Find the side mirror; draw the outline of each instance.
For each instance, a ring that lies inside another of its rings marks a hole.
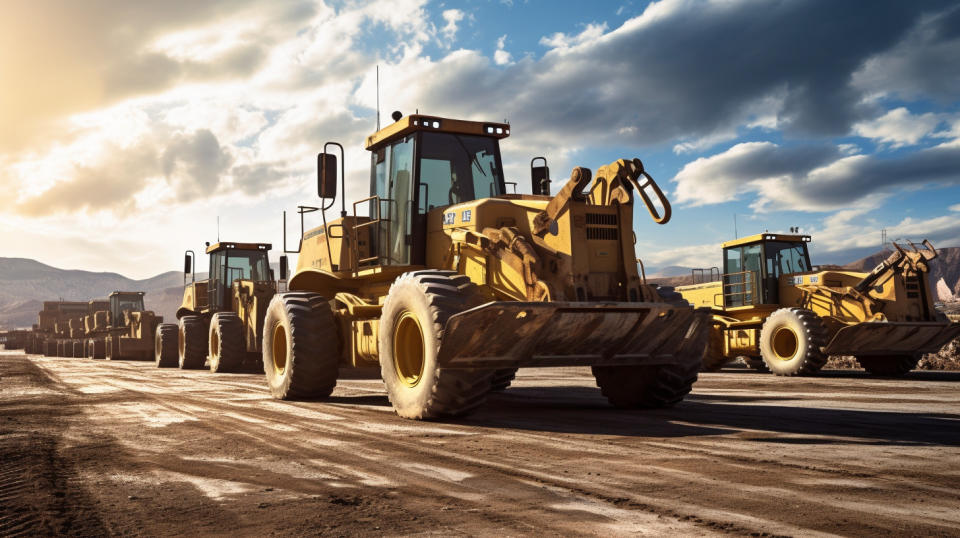
[[[543,157],[536,157],[531,160],[531,179],[532,193],[536,195],[550,195],[550,189],[549,168],[546,159]],[[534,163],[539,160],[542,160],[542,166],[534,166]]]
[[[192,259],[190,255],[189,254],[185,254],[184,261],[184,274],[187,275],[191,273],[192,267]]]
[[[318,194],[321,199],[332,199],[336,197],[337,187],[337,155],[329,153],[320,153],[318,156]]]
[[[280,256],[279,263],[280,276],[280,280],[287,280],[288,266],[288,260],[287,256],[283,255],[284,256]]]

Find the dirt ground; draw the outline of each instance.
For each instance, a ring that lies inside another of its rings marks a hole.
[[[419,423],[396,418],[377,379],[344,379],[329,402],[283,402],[270,399],[260,375],[156,369],[152,363],[49,358],[0,351],[0,535],[304,535],[686,535],[960,535],[960,372],[915,372],[901,380],[872,379],[858,371],[828,371],[816,378],[790,379],[738,370],[703,375],[690,398],[671,410],[621,412],[606,405],[586,368],[521,370],[517,382],[470,418],[446,423]]]

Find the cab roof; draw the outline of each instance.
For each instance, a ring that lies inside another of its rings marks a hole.
[[[272,244],[258,243],[247,243],[225,242],[219,242],[208,246],[206,249],[207,254],[222,250],[259,250],[268,251],[272,248]]]
[[[141,296],[145,295],[145,292],[141,291],[112,291],[114,292],[110,293],[109,297],[112,297],[116,295],[137,295]]]
[[[744,237],[722,243],[722,248],[745,245],[759,242],[768,241],[797,242],[810,242],[812,238],[808,235],[780,234],[767,232]]]
[[[409,134],[419,130],[485,136],[500,139],[505,138],[510,135],[510,125],[505,123],[468,121],[415,114],[403,118],[367,137],[365,148],[370,151],[377,149],[386,142],[395,138]]]

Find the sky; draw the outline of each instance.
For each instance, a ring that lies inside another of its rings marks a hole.
[[[346,147],[347,202],[367,196],[370,163],[362,142],[376,127],[376,69],[379,65],[381,118],[385,126],[392,111],[511,123],[511,137],[501,143],[507,179],[530,193],[529,162],[534,155],[548,158],[555,193],[575,165],[596,169],[619,158],[639,157],[670,198],[675,213],[662,227],[636,208],[637,253],[649,267],[719,265],[720,242],[748,234],[797,228],[812,236],[813,263],[844,263],[879,250],[883,228],[890,239],[931,240],[937,247],[960,246],[960,7],[955,2],[716,0],[603,1],[589,2],[483,0],[438,2],[421,0],[327,1],[167,0],[163,2],[7,0],[0,29],[0,256],[32,258],[62,268],[118,272],[136,279],[179,268],[184,249],[201,250],[205,241],[221,240],[273,243],[275,259],[283,249],[282,211],[294,214],[297,205],[316,205],[316,155],[329,140]],[[290,218],[288,246],[295,247],[299,223]]]

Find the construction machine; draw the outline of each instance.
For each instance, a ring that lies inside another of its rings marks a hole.
[[[555,197],[549,195],[549,168],[531,163],[532,195],[507,193],[498,141],[510,135],[510,124],[456,120],[417,114],[405,117],[396,111],[393,123],[365,139],[371,157],[370,196],[353,203],[353,214],[348,216],[342,193],[340,218],[326,223],[326,211],[336,202],[338,177],[344,189],[343,147],[330,141],[318,157],[318,192],[322,207],[300,206],[301,238],[298,251],[297,269],[288,282],[289,291],[273,297],[263,326],[263,364],[269,389],[276,399],[325,398],[333,392],[340,367],[379,367],[393,409],[403,418],[424,419],[461,415],[476,409],[492,390],[506,388],[518,367],[590,366],[602,393],[617,407],[664,407],[682,400],[695,382],[709,329],[709,311],[669,302],[639,274],[634,251],[633,210],[638,195],[656,222],[667,223],[671,205],[638,159],[619,160],[600,168],[594,178],[589,169],[577,167]],[[303,214],[320,210],[324,225],[305,231]],[[281,279],[285,277],[285,257],[281,259]]]
[[[830,355],[852,355],[868,373],[880,376],[902,376],[914,368],[924,353],[935,352],[960,334],[960,323],[953,323],[934,309],[934,301],[928,279],[929,262],[937,257],[937,251],[926,239],[920,247],[912,243],[906,248],[894,243],[894,252],[870,273],[812,267],[807,246],[811,239],[808,235],[763,233],[723,243],[723,273],[717,268],[694,270],[694,284],[675,288],[691,305],[710,307],[713,312],[713,327],[704,364],[706,370],[716,370],[732,359],[743,355],[752,367],[785,376],[813,374],[822,368]]]
[[[213,245],[207,244],[206,252],[209,257],[209,279],[197,281],[194,268],[195,253],[191,250],[186,251],[184,259],[184,293],[182,303],[176,314],[179,324],[162,324],[157,327],[154,342],[154,357],[158,367],[179,367],[183,369],[201,369],[208,361],[211,372],[235,372],[259,365],[262,339],[262,327],[267,305],[277,291],[268,256],[272,245],[263,243],[219,242]],[[185,281],[189,275],[192,282]]]
[[[162,317],[145,308],[144,299],[145,291],[114,291],[108,296],[108,300],[84,318],[86,351],[84,356],[97,359],[104,358],[111,360],[123,359],[152,360],[154,347],[153,336],[157,326],[162,323]]]

